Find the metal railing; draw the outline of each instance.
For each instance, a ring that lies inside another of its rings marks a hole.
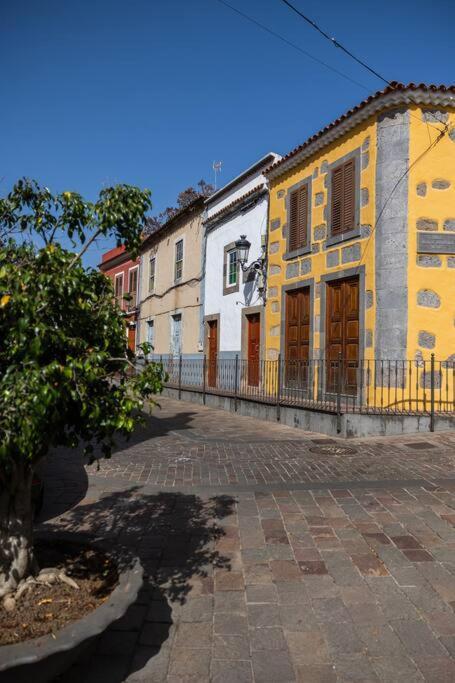
[[[352,413],[430,415],[430,429],[434,428],[434,415],[441,414],[453,416],[455,412],[455,363],[451,361],[436,361],[433,354],[430,360],[370,360],[352,361],[339,358],[335,360],[320,359],[307,361],[275,360],[248,361],[240,358],[212,360],[204,356],[199,359],[187,359],[180,357],[159,358],[168,376],[166,386],[183,390],[194,390],[202,393],[204,398],[209,393],[219,395],[276,405],[278,418],[280,406],[292,406],[334,413]]]

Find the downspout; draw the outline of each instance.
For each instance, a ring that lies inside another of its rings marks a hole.
[[[207,218],[207,208],[205,208],[201,218],[201,226],[203,230],[201,244],[201,270],[200,293],[200,310],[199,333],[199,349],[201,352],[205,352],[204,345],[204,340],[205,336],[204,331],[205,296],[205,287],[206,265],[206,234],[205,221]]]

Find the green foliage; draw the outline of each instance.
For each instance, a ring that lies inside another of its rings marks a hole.
[[[145,399],[161,392],[164,375],[161,365],[146,362],[142,373],[134,372],[134,355],[127,349],[124,317],[115,302],[111,281],[97,270],[84,268],[80,256],[62,248],[55,240],[58,232],[87,244],[96,234],[113,235],[133,251],[139,247],[146,212],[150,205],[150,192],[123,185],[103,190],[96,204],[87,203],[77,193],[65,193],[55,196],[31,181],[21,181],[7,198],[0,201],[0,234],[17,233],[30,236],[28,240],[4,241],[0,246],[0,477],[6,480],[12,464],[22,462],[35,463],[55,445],[76,446],[80,440],[90,443],[86,451],[91,453],[94,444],[99,444],[104,455],[109,457],[116,432],[127,435],[133,431]],[[36,246],[36,236],[44,240],[44,247]]]

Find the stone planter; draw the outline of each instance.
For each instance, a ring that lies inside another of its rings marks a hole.
[[[0,647],[0,683],[47,683],[67,670],[110,625],[124,615],[130,605],[135,601],[143,581],[143,570],[139,559],[123,550],[109,548],[99,542],[93,543],[87,538],[59,534],[51,538],[57,540],[71,541],[80,545],[89,545],[100,550],[113,559],[117,564],[119,576],[118,584],[106,602],[83,618],[69,624],[58,632],[55,639],[51,634],[19,643]]]

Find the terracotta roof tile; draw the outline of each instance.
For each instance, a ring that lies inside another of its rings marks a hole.
[[[228,213],[234,208],[241,203],[247,198],[265,191],[266,187],[263,183],[245,193],[227,205],[217,212],[213,214],[205,220],[205,223],[210,223],[212,220],[217,219],[223,215]]]
[[[265,171],[265,174],[276,169],[307,147],[316,140],[348,118],[365,107],[372,102],[390,93],[395,92],[413,91],[415,90],[446,93],[455,93],[455,85],[440,85],[419,83],[421,84],[410,83],[406,85],[392,80],[391,84],[371,95],[357,105],[350,109],[339,117],[310,137],[306,141],[295,148],[281,159],[268,167]]]

